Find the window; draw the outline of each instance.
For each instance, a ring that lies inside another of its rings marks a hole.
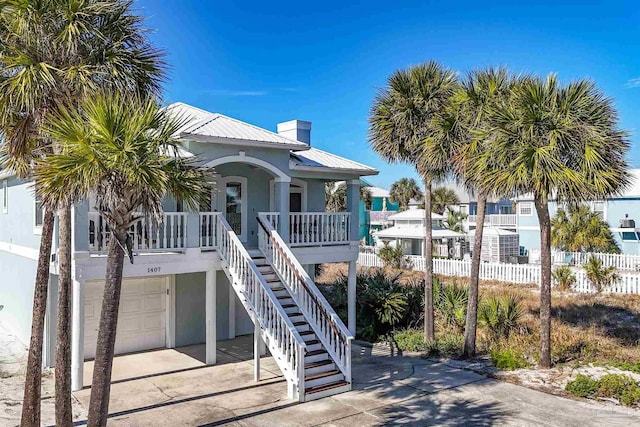
[[[35,196],[34,209],[34,225],[37,229],[38,228],[42,227],[44,218],[44,209],[42,200],[39,196]]]
[[[597,214],[604,220],[606,219],[605,214],[605,202],[603,201],[597,201],[593,202],[592,207],[593,211]]]
[[[519,205],[519,214],[523,216],[531,216],[533,211],[532,204],[531,202],[521,202]]]
[[[2,185],[3,189],[2,205],[3,213],[8,213],[8,184],[7,180],[4,180]]]
[[[243,198],[242,190],[242,186],[240,182],[230,182],[226,184],[226,207],[225,216],[231,227],[236,234],[241,235],[243,234],[242,223],[242,196]]]

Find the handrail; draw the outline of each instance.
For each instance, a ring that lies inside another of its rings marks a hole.
[[[270,260],[276,272],[283,280],[283,284],[289,288],[293,297],[321,341],[349,382],[351,377],[350,366],[351,352],[350,348],[353,337],[344,324],[280,236],[273,227],[270,221],[263,216],[258,215],[258,224],[271,245],[259,238],[259,247]]]
[[[304,392],[304,355],[306,351],[306,344],[281,305],[277,302],[277,298],[268,285],[247,251],[222,215],[216,215],[216,243],[221,257],[227,263],[230,274],[236,277],[240,291],[244,295],[249,308],[253,311],[255,319],[260,325],[268,339],[269,346],[273,346],[283,357],[274,358],[284,373],[290,372],[289,379],[298,385],[300,399],[303,400]]]

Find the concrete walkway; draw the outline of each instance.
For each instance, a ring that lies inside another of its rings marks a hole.
[[[353,359],[354,390],[348,393],[303,404],[287,401],[286,386],[272,358],[262,358],[262,382],[254,383],[251,355],[251,336],[238,339],[218,342],[218,366],[205,367],[197,363],[169,374],[153,374],[153,366],[159,366],[155,352],[144,353],[146,360],[140,354],[116,358],[116,369],[120,369],[112,390],[110,426],[151,426],[168,425],[211,426],[227,425],[242,426],[304,426],[435,425],[458,426],[462,425],[565,426],[618,426],[640,425],[640,412],[618,407],[561,398],[488,378],[466,371],[414,357],[391,356],[384,348],[355,347]],[[197,359],[201,349],[196,346],[183,350],[175,359],[176,363],[188,354]],[[74,394],[86,409],[90,390],[86,389]],[[176,350],[161,350],[163,360],[172,360],[168,353]],[[143,371],[133,370],[132,357],[137,357],[136,363]]]

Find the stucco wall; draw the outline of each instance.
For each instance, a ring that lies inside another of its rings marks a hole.
[[[34,195],[31,187],[31,183],[22,182],[14,178],[7,179],[8,203],[8,209],[6,214],[2,209],[3,185],[0,179],[0,242],[12,244],[35,249],[39,248],[40,238],[39,234],[34,233],[35,208],[34,201]]]
[[[197,273],[177,274],[175,277],[175,305],[176,309],[175,324],[176,331],[175,334],[176,346],[184,346],[194,344],[204,343],[206,339],[206,328],[205,297],[206,289],[204,272]]]
[[[25,344],[29,343],[31,323],[31,317],[33,305],[33,296],[37,261],[16,254],[0,251],[0,305],[4,306],[0,312],[0,321]]]

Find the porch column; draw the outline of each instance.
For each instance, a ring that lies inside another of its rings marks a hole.
[[[289,215],[290,205],[289,207],[290,199],[290,177],[276,177],[274,180],[275,209],[280,213],[279,220],[278,232],[284,241],[288,243],[289,241]]]
[[[216,363],[216,341],[217,337],[216,326],[216,270],[207,270],[205,279],[206,283],[205,308],[206,314],[206,365],[212,365]]]
[[[360,220],[359,216],[360,212],[360,179],[355,180],[350,180],[346,182],[347,186],[347,211],[351,213],[350,220],[350,241],[360,241]]]
[[[353,336],[355,336],[356,328],[356,261],[350,261],[348,264],[348,285],[347,289],[348,303],[348,329]]]
[[[84,285],[82,281],[77,280],[73,280],[72,289],[72,316],[71,369],[71,381],[72,391],[77,391],[83,388],[84,347]]]
[[[261,337],[261,329],[259,323],[256,318],[254,325],[254,381],[260,381],[260,358],[262,350]]]

